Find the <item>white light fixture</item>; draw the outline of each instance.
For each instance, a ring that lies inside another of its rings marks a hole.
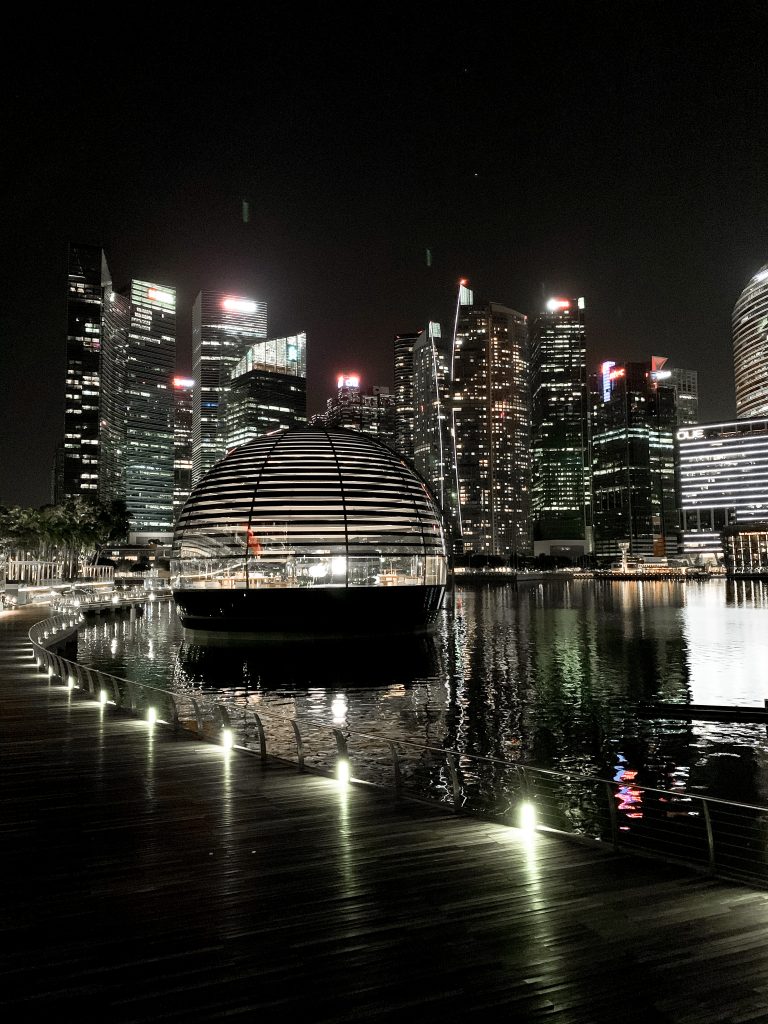
[[[338,760],[337,767],[337,779],[342,786],[346,786],[349,782],[350,778],[350,768],[348,760],[343,758]]]
[[[156,723],[157,719],[157,712],[154,707],[150,706],[147,710],[147,721],[150,726],[152,726]]]
[[[107,704],[108,700],[108,696],[106,691],[102,689],[99,694],[99,703],[103,706]]]
[[[222,746],[226,751],[230,751],[234,745],[234,734],[232,729],[224,727],[221,731],[221,738]]]

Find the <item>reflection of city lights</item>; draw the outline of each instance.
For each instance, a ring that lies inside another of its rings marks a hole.
[[[331,705],[331,710],[334,723],[343,723],[345,719],[347,710],[347,703],[345,697],[341,694],[337,694]]]

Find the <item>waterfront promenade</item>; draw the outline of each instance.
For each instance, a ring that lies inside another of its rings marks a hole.
[[[25,633],[40,613],[31,609],[0,616],[1,863],[4,886],[0,964],[0,1005],[9,1020],[27,1021],[56,1012],[66,1019],[120,1021],[256,1019],[259,1013],[307,1021],[473,1021],[485,1015],[523,1021],[594,1022],[768,1022],[768,893],[706,879],[681,868],[611,854],[542,834],[533,836],[414,803],[395,803],[389,793],[351,786],[237,753],[114,713],[49,681],[34,668]]]

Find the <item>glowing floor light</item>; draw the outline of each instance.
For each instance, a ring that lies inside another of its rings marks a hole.
[[[519,827],[524,831],[530,833],[536,831],[536,812],[533,804],[528,801],[521,803],[519,817]]]
[[[349,783],[350,777],[350,769],[349,762],[345,759],[338,759],[337,768],[337,778],[340,784],[345,785]]]
[[[157,720],[157,710],[153,707],[149,707],[147,710],[147,721],[150,726],[154,726]]]
[[[234,734],[232,728],[223,728],[221,731],[221,743],[225,751],[230,751],[234,745]]]
[[[99,703],[103,706],[107,704],[108,700],[108,696],[107,691],[102,689],[99,694]]]

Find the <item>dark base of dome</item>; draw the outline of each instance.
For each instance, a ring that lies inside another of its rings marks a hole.
[[[173,594],[182,625],[188,629],[223,631],[238,633],[276,633],[314,635],[329,635],[431,632],[435,627],[444,591],[444,586],[381,587],[209,590],[174,590]]]

